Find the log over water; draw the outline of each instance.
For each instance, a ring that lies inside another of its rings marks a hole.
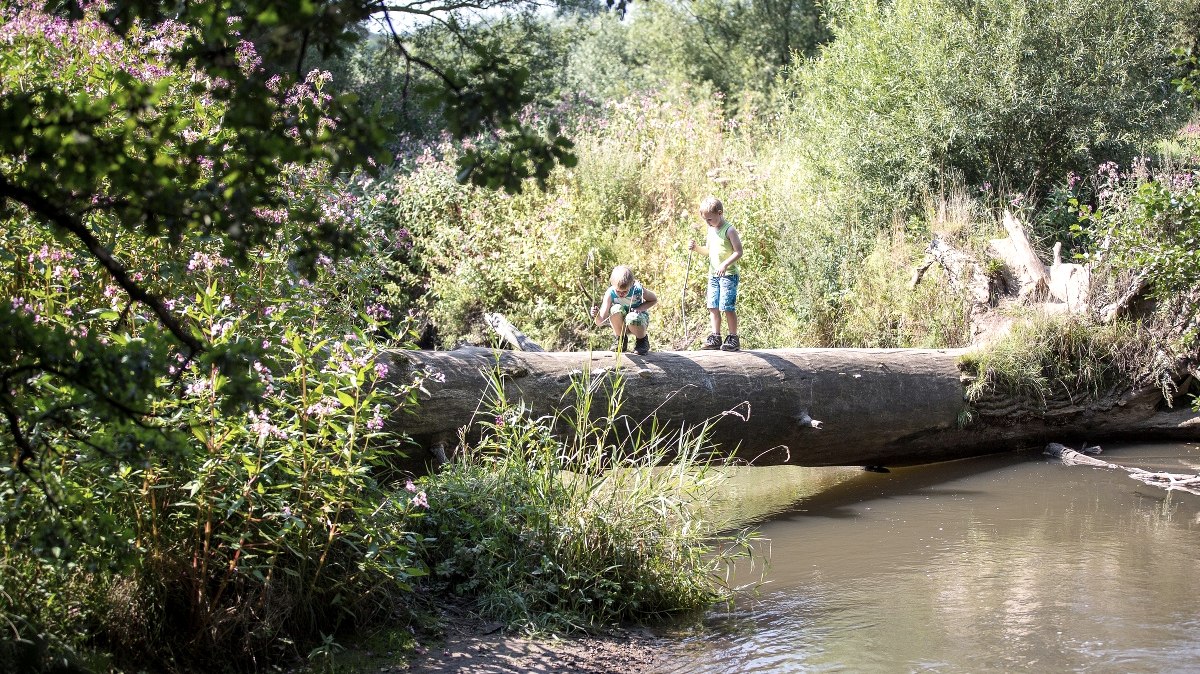
[[[624,377],[622,413],[635,421],[655,416],[660,427],[688,430],[715,418],[711,437],[722,455],[756,465],[909,465],[954,459],[1025,447],[1054,437],[1095,441],[1127,434],[1200,440],[1200,418],[1185,410],[1163,410],[1161,397],[1145,391],[1103,403],[1061,406],[1043,415],[1018,402],[995,398],[970,406],[965,398],[965,380],[958,366],[963,349],[790,349],[729,352],[714,351],[654,352],[644,356],[606,352],[521,352],[468,348],[451,351],[394,351],[382,356],[398,381],[408,381],[419,372],[427,373],[418,409],[392,420],[392,429],[407,433],[425,447],[440,444],[453,447],[460,429],[479,417],[492,372],[500,372],[509,401],[522,401],[538,416],[572,405],[569,395],[572,378]],[[603,385],[592,409],[606,410]]]

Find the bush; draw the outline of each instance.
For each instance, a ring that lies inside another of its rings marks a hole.
[[[951,0],[904,0],[895,3],[842,1],[833,7],[835,40],[816,59],[788,74],[793,96],[792,122],[806,140],[812,164],[838,188],[859,196],[857,204],[888,204],[888,208],[861,210],[867,220],[882,224],[896,210],[907,214],[925,192],[962,179],[969,186],[990,185],[1039,197],[1070,171],[1088,175],[1102,161],[1125,162],[1176,126],[1185,110],[1170,84],[1175,63],[1170,51],[1171,19],[1164,4],[1155,0],[990,0],[966,4]]]
[[[0,576],[0,613],[16,624],[21,640],[44,639],[58,655],[79,648],[111,650],[123,659],[183,668],[202,666],[215,656],[232,665],[272,654],[288,656],[311,638],[392,610],[392,602],[423,572],[412,557],[419,542],[407,524],[421,511],[395,485],[396,440],[383,433],[383,420],[405,400],[406,387],[390,387],[374,357],[372,308],[352,265],[323,262],[313,285],[292,277],[284,255],[257,250],[254,267],[235,268],[213,251],[201,249],[191,259],[191,279],[170,289],[176,311],[204,334],[214,356],[229,359],[224,365],[174,352],[154,386],[163,393],[133,422],[69,415],[69,391],[47,375],[24,382],[17,399],[44,413],[42,427],[46,449],[31,476],[5,465],[5,489],[0,495],[0,564],[14,571]],[[46,324],[70,330],[75,340],[98,339],[148,349],[151,320],[135,311],[128,326],[116,321],[115,294],[91,281],[97,275],[68,261],[75,258],[48,239],[25,238],[38,230],[7,229],[3,238],[22,283],[4,277],[4,289],[15,298],[7,325],[40,329]],[[159,253],[150,246],[126,255],[153,258]],[[31,581],[36,593],[11,584]]]
[[[232,668],[295,652],[322,634],[377,615],[422,572],[411,556],[419,543],[405,523],[421,511],[396,486],[397,440],[383,433],[383,419],[407,402],[410,383],[392,387],[373,358],[393,327],[403,341],[406,331],[374,301],[369,262],[334,261],[308,248],[313,275],[302,277],[290,253],[322,236],[351,234],[356,203],[330,177],[330,162],[299,165],[280,160],[269,166],[269,193],[257,195],[255,220],[273,225],[237,245],[181,224],[150,223],[142,231],[104,207],[82,214],[80,222],[206,349],[193,352],[163,332],[158,315],[126,293],[78,240],[34,221],[10,199],[0,209],[0,353],[5,430],[0,440],[0,624],[4,625],[0,670],[53,669],[85,652],[112,653],[119,665],[201,669],[217,661]],[[182,25],[131,26],[129,47],[93,17],[71,24],[31,12],[1,27],[14,48],[0,53],[5,95],[11,86],[41,87],[90,102],[101,122],[78,146],[107,146],[124,133],[149,142],[112,92],[123,92],[135,76],[164,94],[144,115],[171,128],[159,147],[165,185],[202,201],[221,191],[231,209],[243,193],[213,186],[221,158],[184,156],[175,139],[226,138],[225,104],[210,98],[203,75],[172,65],[162,51],[186,38]],[[324,74],[316,73],[284,92],[303,116],[295,130],[326,128]],[[91,204],[124,204],[120,181],[135,179],[109,166],[115,181],[96,178],[116,194],[97,194]],[[164,185],[139,185],[128,199],[162,199]],[[105,171],[77,157],[63,157],[69,171]],[[255,56],[246,42],[237,53],[250,65]],[[316,222],[296,220],[320,207]]]

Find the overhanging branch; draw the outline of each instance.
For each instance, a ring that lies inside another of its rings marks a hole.
[[[187,330],[166,307],[162,300],[134,281],[128,271],[81,221],[39,193],[11,183],[4,177],[0,175],[0,198],[10,199],[24,206],[34,213],[72,235],[82,243],[94,259],[98,261],[132,300],[140,303],[147,307],[170,333],[194,354],[205,351],[205,345]]]

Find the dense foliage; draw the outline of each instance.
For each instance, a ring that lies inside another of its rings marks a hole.
[[[835,39],[812,64],[792,72],[794,122],[810,140],[810,160],[839,186],[852,191],[865,218],[881,199],[915,205],[927,191],[959,182],[989,190],[1024,193],[1037,200],[1071,172],[1086,175],[1107,160],[1125,164],[1155,140],[1176,129],[1186,112],[1170,83],[1176,72],[1170,5],[1156,0],[1001,0],[967,3],[950,0],[904,0],[897,2],[846,2],[833,4]]]
[[[1003,205],[1030,219],[1040,249],[1057,240],[1092,262],[1103,299],[1143,282],[1159,302],[1146,324],[1034,323],[975,364],[977,395],[1004,387],[1030,398],[1095,395],[1134,378],[1196,366],[1200,137],[1181,103],[1196,75],[1171,54],[1195,24],[1195,2],[1142,0],[841,2],[830,4],[722,0],[634,7],[623,17],[589,11],[556,17],[514,13],[489,21],[436,20],[393,33],[367,32],[359,22],[375,3],[239,3],[192,3],[51,3],[49,15],[12,2],[0,10],[0,412],[0,625],[0,668],[207,669],[216,657],[246,669],[298,655],[324,662],[348,627],[404,616],[424,597],[447,590],[478,599],[491,616],[522,625],[575,628],[673,613],[723,596],[698,500],[709,483],[704,472],[652,473],[635,460],[608,474],[592,463],[599,457],[655,457],[661,437],[615,434],[615,411],[534,420],[502,399],[462,462],[420,480],[399,470],[405,439],[393,434],[423,381],[399,381],[376,356],[384,349],[487,341],[477,317],[498,310],[546,346],[583,349],[608,343],[587,318],[615,264],[627,264],[661,298],[650,328],[654,349],[687,348],[703,336],[705,260],[687,254],[687,240],[703,236],[695,205],[708,193],[721,197],[746,246],[740,309],[744,346],[963,346],[969,339],[965,305],[935,269],[917,286],[909,276],[932,234],[983,257]],[[551,430],[568,422],[584,444],[564,444]],[[1174,341],[1145,346],[1163,324]]]

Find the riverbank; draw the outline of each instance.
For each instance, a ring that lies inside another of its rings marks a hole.
[[[425,644],[410,662],[371,668],[371,672],[405,672],[411,674],[520,674],[531,672],[546,674],[646,674],[655,671],[669,659],[674,644],[644,628],[613,628],[601,634],[565,637],[528,638],[506,630],[500,624],[483,620],[463,609],[450,609],[443,615],[447,625],[442,636]]]

